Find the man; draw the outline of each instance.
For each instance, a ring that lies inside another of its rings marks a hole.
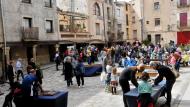
[[[26,75],[22,82],[21,89],[22,87],[23,97],[23,102],[25,106],[23,107],[32,107],[34,106],[30,104],[33,104],[32,100],[33,102],[33,96],[31,96],[31,91],[32,85],[34,89],[34,84],[37,80],[36,74],[36,70],[35,70],[30,67],[29,72],[30,73]],[[40,87],[41,91],[42,91],[41,85]],[[34,91],[33,92],[34,94]]]
[[[144,71],[145,67],[146,66],[140,65],[138,66],[136,66],[125,68],[122,72],[119,79],[119,82],[123,92],[123,97],[124,107],[128,107],[127,104],[126,99],[124,95],[124,94],[130,91],[129,79],[130,81],[131,79],[131,81],[136,88],[138,87],[138,83],[136,78],[136,74],[138,70],[140,72]]]
[[[56,70],[58,71],[59,70],[58,66],[60,65],[61,59],[59,55],[59,52],[56,52],[55,57],[55,59],[54,59],[56,63]]]
[[[34,68],[32,69],[36,69],[36,65],[34,61],[34,58],[31,58],[28,64],[29,65],[30,65]]]
[[[19,58],[18,59],[16,62],[16,66],[17,76],[17,81],[19,81],[19,77],[21,73],[22,79],[24,79],[24,75],[22,70],[23,68],[23,66],[21,60],[23,59]]]
[[[166,80],[166,83],[164,92],[168,93],[167,94],[167,100],[165,104],[166,105],[169,107],[171,107],[170,105],[172,96],[171,94],[172,88],[176,80],[176,78],[174,74],[171,70],[171,69],[166,66],[162,65],[161,64],[156,62],[152,62],[151,64],[150,62],[150,66],[154,69],[158,71],[159,75],[155,80],[154,85],[158,85],[163,79],[165,76]]]
[[[10,86],[10,88],[13,88],[14,78],[13,64],[13,60],[12,62],[11,60],[7,68],[7,74]]]

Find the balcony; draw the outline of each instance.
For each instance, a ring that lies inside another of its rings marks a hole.
[[[182,1],[184,0],[178,0],[177,3],[177,7],[180,8],[185,8],[190,6],[190,0],[188,0],[184,2]]]
[[[117,35],[117,41],[122,41],[123,39],[124,32],[120,30],[118,30]]]
[[[190,23],[189,25],[190,21],[189,19],[187,25],[182,25],[184,26],[180,25],[180,21],[177,21],[177,27],[180,31],[189,30],[190,30]]]
[[[37,27],[33,27],[29,28],[22,28],[22,39],[25,41],[38,41],[39,39],[39,28]]]

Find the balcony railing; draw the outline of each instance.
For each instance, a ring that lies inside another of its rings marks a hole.
[[[31,0],[22,0],[23,3],[31,3]]]
[[[60,27],[60,32],[65,32],[78,33],[87,33],[88,31],[87,32],[85,28],[79,28],[77,27],[73,28],[69,25],[66,27]]]
[[[28,41],[34,41],[39,40],[39,28],[37,27],[33,27],[31,28],[22,28],[22,32],[23,36],[22,35],[23,40]]]
[[[189,7],[190,5],[190,0],[185,1],[187,2],[181,2],[183,1],[179,0],[177,2],[177,7],[180,8]]]

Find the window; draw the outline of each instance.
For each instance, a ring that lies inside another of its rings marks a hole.
[[[180,6],[186,6],[187,4],[187,0],[180,0]]]
[[[119,18],[120,16],[120,9],[117,9],[116,13]]]
[[[155,26],[160,26],[160,18],[155,18]]]
[[[146,21],[146,24],[149,24],[149,21]]]
[[[135,23],[135,16],[133,16],[132,19],[132,23]]]
[[[126,11],[128,11],[128,4],[126,4]]]
[[[92,14],[99,16],[101,15],[100,11],[100,7],[99,7],[98,3],[95,3],[93,7],[94,10],[93,11],[94,13]]]
[[[110,32],[111,28],[111,22],[108,22],[108,29]]]
[[[187,23],[188,17],[187,13],[180,13],[180,27],[187,27]]]
[[[133,38],[136,39],[137,39],[137,30],[133,30]]]
[[[122,29],[122,24],[118,24],[117,26],[119,31],[120,30]]]
[[[31,0],[22,0],[23,3],[31,3]]]
[[[52,5],[52,0],[45,0],[45,7],[50,7],[51,9]]]
[[[129,28],[126,28],[127,39],[129,39]]]
[[[23,20],[23,27],[26,28],[31,28],[32,26],[32,18],[24,17]]]
[[[156,10],[160,9],[160,5],[159,2],[155,2],[154,5],[154,9]]]
[[[98,23],[96,23],[96,35],[100,35],[100,24]]]
[[[60,31],[64,31],[64,25],[60,25]]]
[[[111,8],[107,7],[107,18],[110,19],[110,9]]]
[[[127,14],[126,16],[126,25],[128,26],[129,25],[128,16]]]
[[[112,0],[109,0],[109,4],[112,4]]]
[[[161,39],[161,35],[160,34],[156,34],[155,37],[155,44],[160,44]]]
[[[53,33],[53,21],[51,20],[46,20],[46,32],[49,33]]]

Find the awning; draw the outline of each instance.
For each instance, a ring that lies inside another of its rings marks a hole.
[[[190,42],[190,31],[185,31],[181,32],[177,32],[177,44],[189,44]]]

